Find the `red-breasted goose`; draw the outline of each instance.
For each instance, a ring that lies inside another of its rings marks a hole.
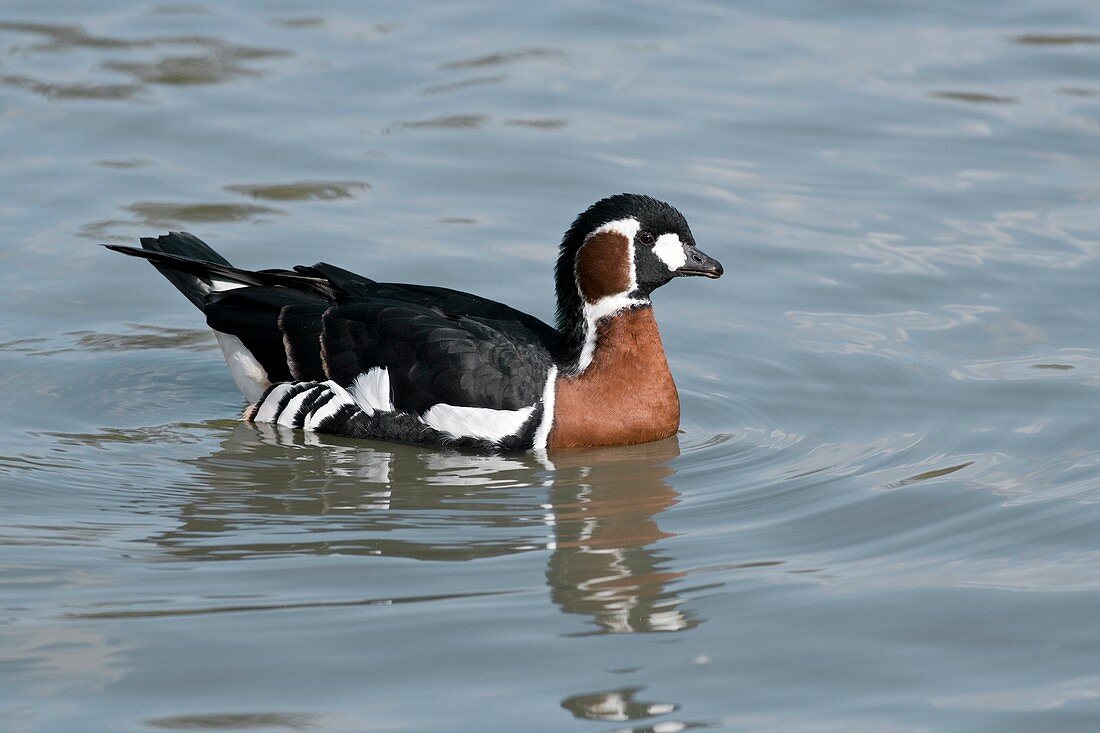
[[[598,201],[576,219],[563,238],[556,267],[557,328],[500,303],[466,293],[437,287],[377,282],[324,263],[287,270],[239,270],[193,235],[181,232],[141,240],[142,249],[106,244],[110,249],[147,259],[204,313],[219,342],[237,385],[251,403],[244,418],[254,422],[272,422],[328,434],[500,451],[643,443],[668,437],[679,428],[680,405],[651,306],[651,292],[679,276],[720,277],[723,266],[698,250],[684,217],[674,207],[645,195],[621,194]]]

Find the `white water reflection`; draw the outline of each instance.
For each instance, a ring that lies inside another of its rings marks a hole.
[[[554,601],[563,612],[591,617],[598,632],[681,631],[699,622],[670,588],[682,577],[655,546],[674,535],[660,529],[657,517],[676,503],[678,495],[666,482],[674,473],[668,463],[680,454],[676,441],[601,451],[574,451],[555,456],[552,469],[528,455],[481,455],[337,439],[279,426],[241,426],[234,428],[215,455],[192,461],[200,481],[178,508],[178,525],[151,538],[168,556],[187,561],[256,559],[286,553],[465,561],[532,552],[547,553],[546,581]]]
[[[1058,710],[1071,703],[1100,700],[1100,676],[1094,676],[1071,679],[1046,685],[945,696],[934,698],[932,702],[938,707],[965,710],[981,710],[1020,713],[1018,712]]]

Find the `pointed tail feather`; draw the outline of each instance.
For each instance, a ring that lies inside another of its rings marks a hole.
[[[216,289],[203,272],[199,262],[228,267],[230,263],[198,238],[186,232],[173,232],[156,238],[148,237],[141,238],[142,249],[112,245],[103,245],[110,249],[130,255],[146,258],[196,306],[203,310],[206,297]],[[170,265],[171,258],[195,263],[190,267],[177,264]]]
[[[174,255],[183,258],[227,266],[231,266],[229,262],[201,240],[188,232],[172,232],[155,238],[144,236],[140,239],[143,249]]]
[[[250,285],[261,286],[279,285],[299,290],[315,292],[325,297],[333,297],[332,287],[327,280],[305,276],[287,271],[268,270],[255,272],[232,267],[228,261],[195,236],[184,232],[175,232],[156,238],[141,238],[142,249],[121,245],[103,244],[106,248],[128,255],[147,259],[199,309],[204,310],[212,294]]]

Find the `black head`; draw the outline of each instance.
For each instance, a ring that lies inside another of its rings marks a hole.
[[[558,329],[563,338],[562,362],[584,368],[583,352],[586,342],[590,348],[596,322],[624,308],[648,303],[652,291],[677,277],[696,275],[717,278],[724,272],[719,263],[697,249],[689,227],[681,213],[668,204],[644,195],[620,194],[599,200],[578,217],[564,235],[555,272]]]
[[[619,194],[598,201],[576,219],[563,238],[555,274],[560,326],[580,312],[586,303],[591,305],[604,298],[619,296],[640,300],[648,299],[652,291],[677,277],[698,275],[713,278],[721,277],[723,270],[719,263],[697,249],[690,229],[682,214],[670,205],[648,196],[633,194]]]

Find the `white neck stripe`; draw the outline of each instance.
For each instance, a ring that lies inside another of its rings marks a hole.
[[[585,300],[580,288],[579,279],[575,274],[575,282],[583,304],[583,313],[585,321],[584,343],[578,361],[576,373],[580,374],[591,364],[596,347],[598,322],[627,308],[649,303],[647,299],[633,298],[629,295],[637,289],[637,277],[635,265],[635,250],[634,239],[640,228],[640,224],[635,218],[627,218],[606,223],[595,230],[586,237],[585,243],[592,237],[604,233],[615,233],[626,238],[628,243],[629,273],[628,286],[624,291],[601,298],[593,304]]]
[[[628,292],[602,298],[594,304],[585,304],[584,308],[585,324],[585,341],[578,361],[577,374],[584,372],[593,360],[597,344],[598,328],[599,321],[613,316],[628,308],[649,304],[649,299],[630,297]]]
[[[556,382],[558,371],[556,366],[551,366],[543,392],[542,407],[543,411],[540,422],[534,436],[533,447],[535,451],[545,453],[547,449],[549,434],[553,425],[556,388]]]

